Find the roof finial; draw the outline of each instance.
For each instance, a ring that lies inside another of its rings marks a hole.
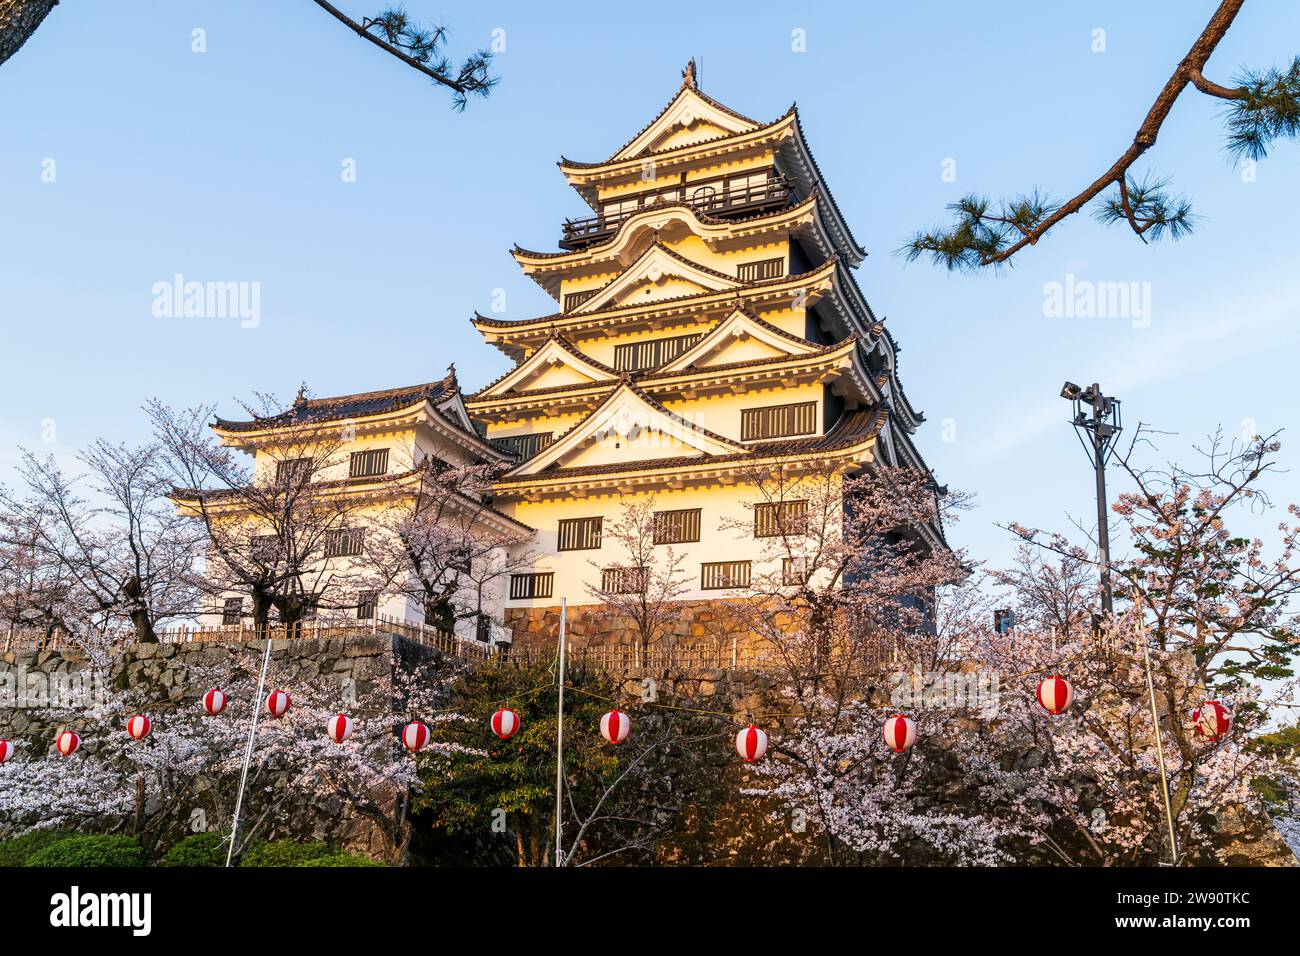
[[[307,386],[304,380],[300,385],[300,387],[295,398],[294,404],[297,405],[304,403],[306,399]]]
[[[683,86],[692,90],[697,89],[697,68],[695,59],[692,57],[688,62],[685,68],[682,72],[683,80]]]

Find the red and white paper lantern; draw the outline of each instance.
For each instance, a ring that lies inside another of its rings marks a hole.
[[[614,709],[602,716],[600,723],[600,732],[609,743],[616,745],[624,741],[629,736],[631,725],[629,715],[618,710]]]
[[[202,700],[202,704],[205,711],[208,715],[213,716],[220,714],[226,707],[228,700],[227,695],[220,689],[214,688],[206,692]]]
[[[353,723],[349,716],[343,713],[339,713],[329,719],[327,723],[327,734],[334,743],[340,744],[350,738],[353,732]]]
[[[406,725],[402,734],[402,743],[411,753],[418,753],[429,741],[429,729],[423,722],[415,721]]]
[[[1203,702],[1192,716],[1195,732],[1200,736],[1211,741],[1217,741],[1227,734],[1231,725],[1231,716],[1226,708],[1220,702],[1213,700]]]
[[[753,725],[749,725],[738,732],[735,742],[736,749],[740,756],[748,762],[752,762],[763,758],[768,748],[768,736],[765,731]]]
[[[130,736],[136,740],[140,740],[147,736],[151,730],[151,722],[149,717],[143,714],[137,714],[129,719],[126,724],[126,728]]]
[[[883,730],[883,737],[888,746],[896,753],[904,753],[914,745],[916,737],[915,721],[901,714],[895,714],[886,720]]]
[[[1051,714],[1058,715],[1068,708],[1073,699],[1073,689],[1065,678],[1054,675],[1046,678],[1040,682],[1037,691],[1037,698],[1041,706]]]
[[[0,739],[0,765],[9,761],[13,755],[14,749],[7,739]]]
[[[509,739],[520,729],[520,720],[518,714],[509,708],[500,708],[492,716],[490,722],[492,731],[501,739]]]
[[[280,717],[289,711],[291,704],[291,698],[286,692],[276,689],[269,694],[266,701],[267,712],[274,717]]]
[[[57,736],[55,742],[56,748],[62,756],[69,756],[78,749],[80,742],[80,738],[75,732],[69,731],[64,731]]]

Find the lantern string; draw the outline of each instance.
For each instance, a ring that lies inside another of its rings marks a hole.
[[[737,722],[737,715],[732,712],[686,707],[643,701],[642,705],[647,707],[719,717],[733,723]],[[803,711],[801,712],[767,712],[748,715],[757,718],[802,717],[810,716],[813,712]],[[617,703],[616,699],[566,684],[565,689],[614,704]]]

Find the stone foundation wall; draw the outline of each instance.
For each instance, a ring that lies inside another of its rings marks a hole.
[[[158,721],[177,708],[195,708],[209,685],[199,686],[201,673],[229,672],[252,661],[260,667],[263,642],[224,643],[200,643],[132,645],[96,671],[83,653],[74,650],[6,652],[0,655],[0,738],[28,740],[36,753],[46,753],[68,710],[51,710],[51,695],[56,706],[80,707],[78,695],[101,700],[120,692],[133,692],[152,702],[148,712]],[[394,670],[439,658],[437,651],[396,636],[380,634],[341,639],[276,640],[272,646],[272,681],[336,692],[345,686],[359,698],[391,688]],[[384,843],[372,823],[354,812],[346,802],[335,797],[294,797],[257,838],[324,841],[378,857]],[[189,806],[165,807],[150,795],[146,814],[161,813],[167,822],[149,836],[165,846],[189,832],[227,830],[235,782],[222,778],[202,782]],[[121,830],[132,826],[129,818],[87,821],[91,829]],[[97,730],[82,732],[84,752],[95,754],[104,736]],[[21,827],[21,822],[0,818],[0,834]],[[274,779],[275,789],[290,787],[288,779]],[[126,736],[120,724],[109,732]]]
[[[729,646],[733,640],[747,636],[748,630],[740,621],[734,601],[716,599],[678,602],[680,611],[661,637],[660,643]],[[567,630],[572,646],[603,646],[635,643],[638,634],[633,623],[600,604],[567,606]],[[512,635],[515,647],[553,646],[559,635],[560,606],[554,605],[534,608],[506,608],[504,624]]]

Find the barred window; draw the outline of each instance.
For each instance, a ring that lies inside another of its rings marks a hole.
[[[511,574],[510,589],[510,599],[550,598],[552,594],[554,572]]]
[[[589,517],[573,519],[561,519],[558,524],[558,551],[592,550],[601,548],[603,524],[603,517]]]
[[[751,580],[751,561],[734,561],[732,562],[718,562],[702,564],[701,586],[702,590],[710,590],[748,587]]]
[[[616,371],[639,371],[658,367],[678,357],[698,342],[703,334],[690,334],[678,336],[652,339],[615,346],[614,367]]]
[[[756,504],[754,510],[754,537],[761,538],[805,533],[807,526],[808,500],[792,500],[791,501],[764,503]]]
[[[647,567],[615,567],[602,570],[602,577],[601,590],[609,594],[640,594],[646,591],[648,579]]]
[[[785,557],[782,562],[782,572],[783,586],[801,586],[806,584],[811,573],[808,558],[802,557]]]
[[[487,643],[491,640],[492,632],[492,622],[491,618],[484,614],[479,614],[476,620],[476,639],[481,642]]]
[[[310,475],[312,460],[308,458],[293,459],[276,462],[276,484],[281,485],[296,484],[304,480]]]
[[[243,599],[238,597],[233,598],[228,598],[224,600],[222,613],[222,621],[223,625],[236,625],[240,623],[242,616]]]
[[[356,614],[357,619],[371,619],[375,617],[377,611],[378,601],[378,591],[367,591],[361,593],[358,598]]]
[[[780,277],[785,273],[785,261],[783,257],[778,257],[746,263],[738,265],[738,279],[744,282],[751,282]]]
[[[664,511],[654,512],[653,543],[657,545],[664,544],[674,544],[700,541],[701,508]]]
[[[600,290],[595,289],[566,293],[563,299],[563,311],[568,312],[576,308],[583,303],[591,298]]]
[[[329,558],[360,555],[364,548],[364,528],[346,528],[328,531],[325,537],[325,556]]]
[[[536,455],[550,445],[553,441],[554,433],[549,431],[519,435],[507,436],[494,439],[495,443],[526,460]]]
[[[742,410],[741,440],[746,441],[776,438],[816,433],[816,401]]]
[[[349,478],[383,475],[388,471],[388,462],[389,450],[385,448],[351,453],[349,463]]]

